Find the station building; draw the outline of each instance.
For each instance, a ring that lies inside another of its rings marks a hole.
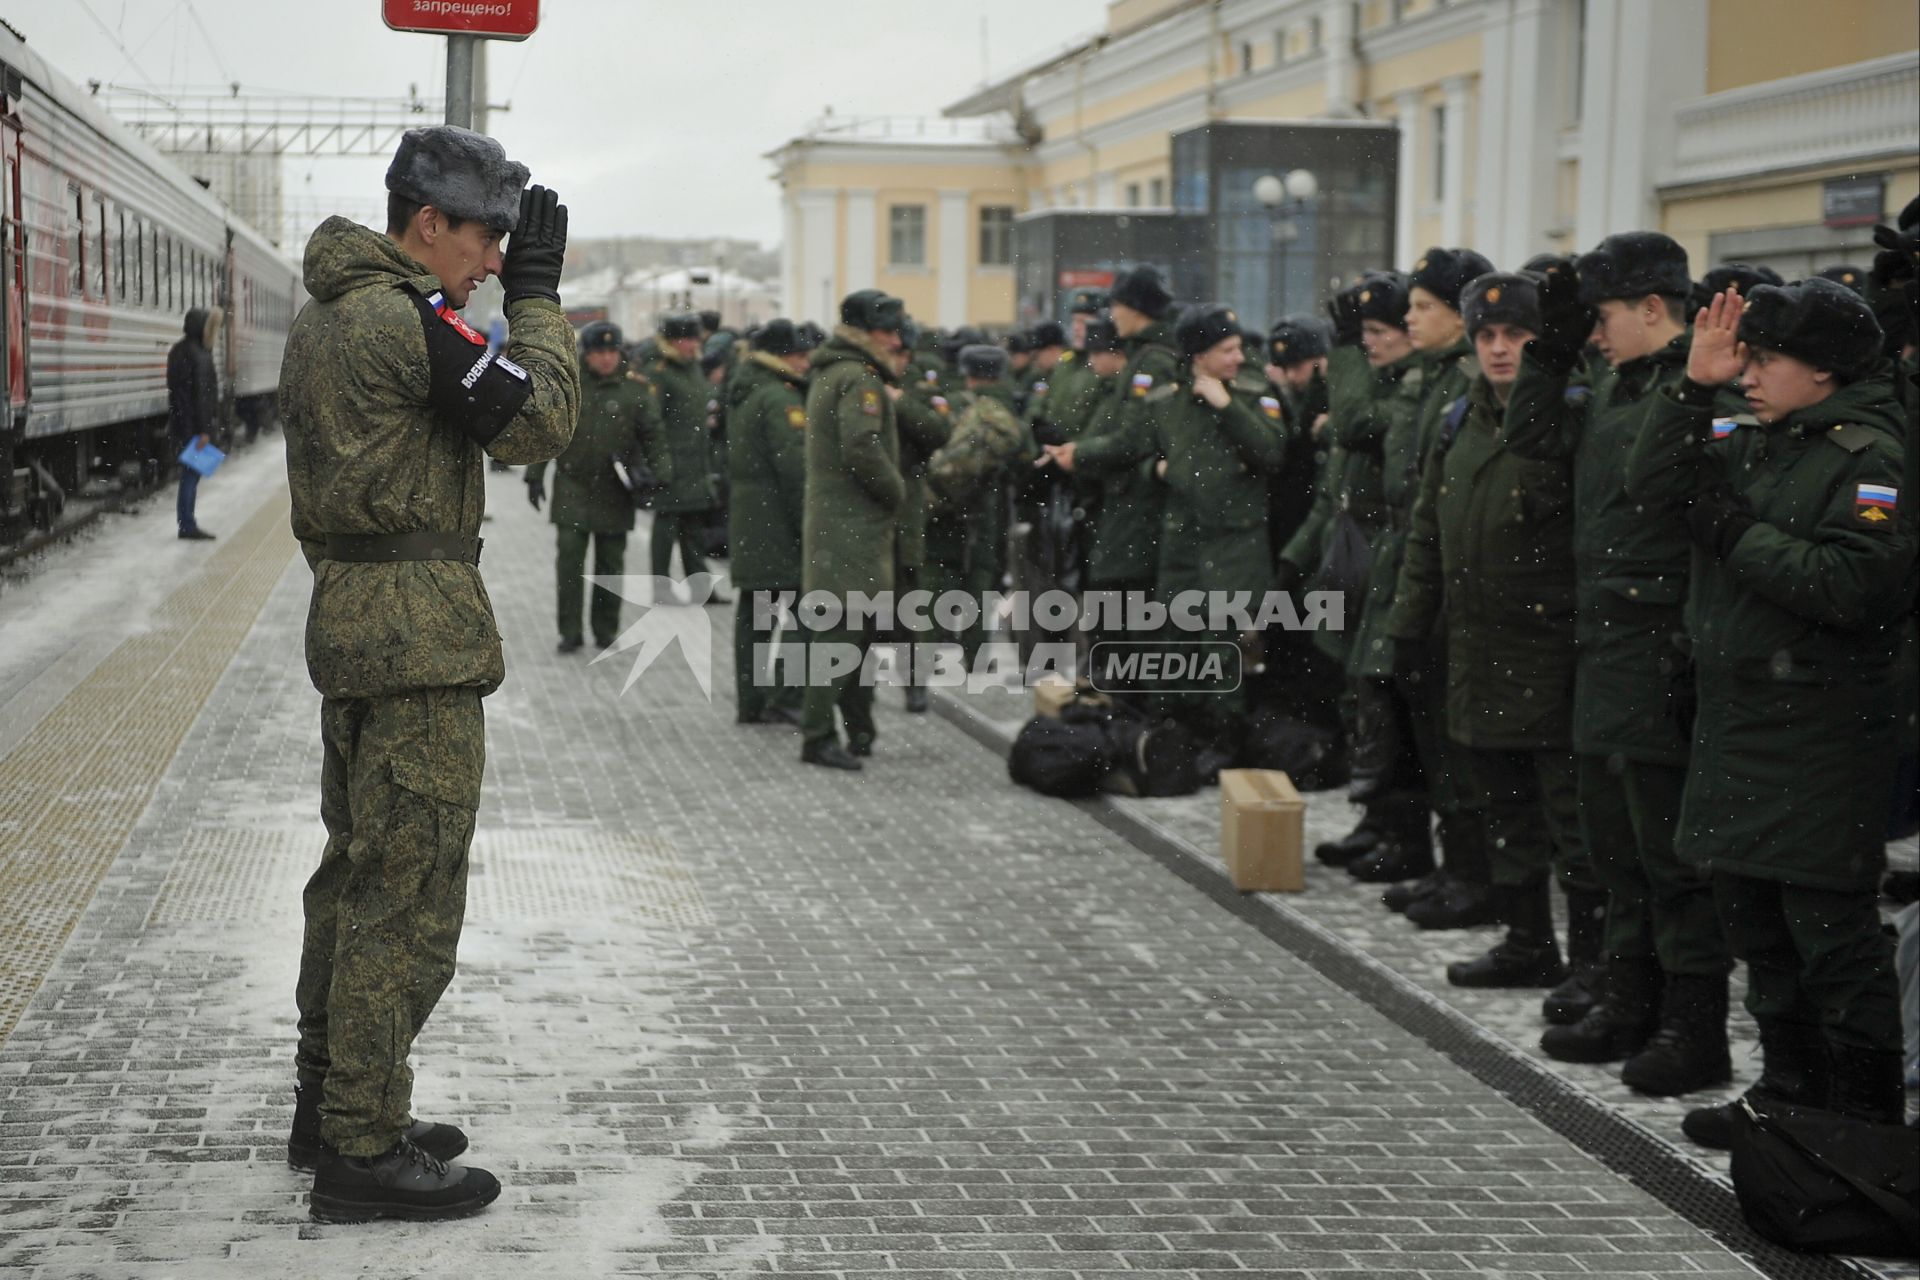
[[[1050,301],[1021,286],[1014,263],[1021,224],[1069,210],[1152,224],[1154,214],[1207,214],[1222,259],[1238,244],[1249,262],[1217,264],[1212,279],[1225,297],[1240,280],[1250,314],[1311,306],[1334,286],[1336,271],[1297,279],[1277,259],[1299,246],[1297,223],[1322,234],[1315,262],[1332,263],[1343,232],[1349,248],[1370,216],[1402,268],[1427,244],[1472,244],[1505,268],[1541,251],[1579,251],[1615,231],[1656,226],[1684,243],[1699,271],[1724,260],[1767,263],[1791,279],[1830,264],[1871,259],[1871,225],[1892,215],[1920,188],[1920,37],[1910,0],[1832,0],[1814,9],[1797,0],[1112,0],[1104,29],[950,105],[935,119],[817,119],[771,154],[784,208],[784,292],[794,315],[827,323],[844,292],[873,285],[903,297],[914,316],[944,326],[1022,324]],[[1218,161],[1182,170],[1176,138],[1231,125],[1370,126],[1387,131],[1378,214],[1339,210],[1346,185],[1321,179],[1312,198],[1262,206],[1252,188],[1285,144],[1248,168]]]

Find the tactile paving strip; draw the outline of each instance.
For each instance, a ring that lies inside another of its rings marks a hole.
[[[635,833],[562,828],[533,830],[481,827],[470,853],[467,920],[473,924],[538,920],[627,919],[675,930],[711,927],[714,922],[703,893],[669,841]],[[299,921],[300,891],[320,856],[325,830],[316,827],[195,828],[177,854],[147,919],[150,926],[250,921]]]
[[[12,1029],[129,835],[187,731],[249,630],[296,549],[288,522],[289,502],[284,486],[212,553],[206,565],[155,610],[150,628],[118,646],[0,762],[0,1041]]]

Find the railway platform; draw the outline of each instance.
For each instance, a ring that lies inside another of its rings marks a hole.
[[[934,715],[910,716],[883,694],[878,752],[858,776],[802,767],[788,730],[733,725],[727,611],[709,608],[712,699],[674,653],[625,688],[631,662],[553,652],[551,527],[526,505],[518,476],[492,474],[485,571],[505,638],[510,675],[488,706],[489,756],[459,973],[417,1046],[416,1108],[462,1125],[506,1190],[486,1214],[456,1224],[319,1226],[307,1218],[308,1179],[286,1168],[300,888],[320,852],[318,706],[300,648],[310,575],[291,538],[278,439],[262,440],[201,489],[201,517],[218,542],[177,543],[165,499],[99,525],[0,586],[0,1275],[28,1280],[194,1280],[224,1277],[903,1275],[921,1280],[1249,1277],[1913,1277],[1914,1268],[1791,1255],[1760,1242],[1741,1224],[1720,1163],[1682,1148],[1679,1103],[1636,1102],[1601,1070],[1561,1068],[1537,1055],[1537,998],[1445,989],[1440,962],[1485,947],[1482,933],[1418,937],[1343,875],[1316,868],[1302,896],[1234,894],[1213,856],[1217,797],[1060,803],[1010,785],[1001,752],[1027,704],[1014,692],[938,696]],[[1309,839],[1346,829],[1345,801],[1311,796]],[[1738,1087],[1758,1066],[1741,1048]]]

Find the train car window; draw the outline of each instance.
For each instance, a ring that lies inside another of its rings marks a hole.
[[[68,220],[67,237],[68,276],[66,292],[70,296],[81,297],[84,278],[84,247],[83,224],[84,198],[78,185],[70,185],[68,192],[70,197],[69,206],[72,212]]]
[[[87,208],[88,256],[88,295],[94,299],[104,301],[107,296],[108,269],[106,213],[104,198],[96,194]]]
[[[127,295],[127,218],[125,209],[116,209],[117,217],[117,230],[113,240],[114,248],[114,300],[124,302]]]
[[[136,214],[132,221],[133,230],[132,259],[132,301],[137,305],[145,305],[145,286],[146,272],[144,266],[146,247],[144,226]]]
[[[172,237],[161,237],[160,279],[163,283],[163,306],[170,311],[175,308],[176,288],[174,260],[174,247]]]

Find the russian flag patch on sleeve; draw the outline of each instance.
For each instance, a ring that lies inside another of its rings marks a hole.
[[[1897,510],[1897,488],[1888,485],[1861,483],[1857,486],[1855,509],[1857,519],[1863,523],[1878,526],[1890,524]]]
[[[1731,417],[1716,417],[1711,421],[1712,439],[1718,440],[1723,439],[1732,434],[1738,425],[1737,419]]]

